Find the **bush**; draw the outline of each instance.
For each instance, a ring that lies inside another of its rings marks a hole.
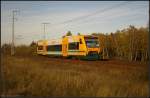
[[[20,45],[22,46],[15,47],[15,54],[18,56],[30,56],[35,55],[36,51],[36,46],[30,46]]]

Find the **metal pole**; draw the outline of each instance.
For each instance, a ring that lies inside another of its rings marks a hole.
[[[15,45],[14,41],[15,33],[14,35],[15,31],[15,21],[16,17],[15,19],[15,14],[17,11],[18,10],[13,10],[12,13],[13,14],[12,19],[12,40],[11,51],[11,55],[14,55],[15,53]]]
[[[46,39],[45,36],[45,23],[44,26],[44,39]]]
[[[44,26],[44,39],[46,39],[46,33],[45,30],[46,32],[45,28],[46,30],[46,25],[51,23],[42,23]]]
[[[15,13],[14,9],[12,13],[13,14],[12,21],[12,40],[11,51],[11,55],[14,55],[14,11]]]

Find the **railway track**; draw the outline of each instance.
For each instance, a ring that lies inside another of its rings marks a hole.
[[[48,65],[61,65],[65,64],[70,65],[74,65],[72,64],[77,65],[90,66],[90,67],[92,66],[98,68],[104,67],[111,68],[118,68],[122,70],[123,69],[131,70],[134,69],[142,69],[146,67],[143,67],[148,65],[149,64],[145,64],[137,62],[131,62],[123,60],[114,59],[110,59],[106,61],[107,60],[98,60],[92,61],[84,60],[74,59],[70,59],[59,57],[50,57],[38,55],[34,56],[17,56],[17,58],[26,58],[30,59],[34,61],[43,61],[43,65],[45,63]]]
[[[40,56],[36,56],[31,59],[37,60],[41,60],[46,62],[50,64],[52,63],[63,64],[61,63],[74,64],[86,65],[98,67],[102,66],[111,67],[124,68],[131,69],[136,67],[137,68],[142,68],[143,66],[147,66],[147,64],[139,64],[139,62],[131,62],[123,60],[114,59],[104,60],[100,60],[90,61],[86,60],[72,59],[68,59],[60,57],[55,58],[53,57]]]

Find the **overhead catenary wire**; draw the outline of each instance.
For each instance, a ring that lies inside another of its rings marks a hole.
[[[52,24],[51,27],[53,27],[57,26],[58,28],[59,25],[63,25],[66,24],[67,25],[69,23],[73,22],[82,21],[89,18],[89,17],[94,16],[100,13],[100,14],[104,12],[108,11],[121,6],[129,3],[129,1],[127,1],[117,4],[114,5],[110,7],[102,9],[103,10],[99,10],[95,12],[90,13],[86,15],[80,17],[74,18],[70,20],[66,20],[66,21],[60,23]]]
[[[58,27],[60,25],[67,25],[69,23],[75,22],[75,23],[79,21],[81,21],[86,22],[90,20],[91,19],[88,19],[89,17],[94,16],[98,14],[101,14],[107,11],[114,9],[123,5],[125,5],[129,3],[129,2],[133,2],[131,1],[127,1],[125,2],[121,2],[123,3],[116,4],[110,7],[102,9],[104,10],[99,10],[95,12],[91,13],[88,14],[80,17],[74,18],[73,19],[64,21],[64,22],[54,24],[53,23],[51,27],[53,27],[57,26]],[[87,18],[88,20],[86,20]]]
[[[96,23],[94,23],[89,21],[81,23],[77,25],[73,25],[70,28],[73,29],[73,28],[80,28],[82,27],[85,26],[85,23],[86,25],[94,25],[99,23],[105,23],[114,20],[115,19],[105,20],[105,21],[96,21]],[[134,16],[134,15],[138,15],[138,13],[135,13],[135,14],[129,16],[131,19],[129,19],[125,21],[130,21],[131,22],[133,19],[132,19],[132,16]],[[137,19],[141,19],[142,17],[138,17],[136,18],[136,21]],[[118,20],[115,21],[118,22]],[[61,32],[61,29],[60,32]],[[135,19],[134,20],[135,20]],[[90,22],[90,23],[89,22]],[[83,24],[84,24],[84,25]]]
[[[83,22],[77,25],[72,25],[74,29],[74,27],[81,27],[82,25],[85,26],[85,25],[98,24],[98,23],[105,23],[114,20],[114,19],[103,20],[101,21],[99,20],[99,21],[96,21],[96,22],[94,21],[94,22],[93,21],[92,22],[90,20],[88,20],[86,22]],[[138,15],[138,13],[129,16],[130,18],[125,21],[130,21],[131,22],[133,19],[132,19],[132,16]],[[133,20],[141,19],[142,17],[140,17],[139,16]],[[116,20],[116,23],[120,19]],[[102,17],[101,17],[102,18]],[[83,24],[84,24],[84,25]]]
[[[64,24],[72,22],[76,22],[80,20],[84,20],[92,16],[96,16],[94,15],[105,12],[109,10],[112,10],[113,9],[121,6],[129,3],[129,1],[127,1],[122,3],[121,3],[113,5],[113,6],[106,8],[105,8],[101,10],[96,11],[92,13],[90,13],[86,15],[75,18],[68,20],[65,21],[60,23],[54,25],[63,24]]]
[[[93,20],[94,18],[91,19],[88,19],[88,20],[82,20],[82,22],[80,22],[81,25],[82,23],[88,23],[88,22],[91,22],[90,20]],[[130,16],[134,16],[134,15],[136,16],[137,14],[139,14],[139,13],[135,13],[134,12],[132,13],[133,15]],[[101,16],[97,18],[101,18],[102,19],[102,18],[107,18],[106,16]],[[123,17],[128,16],[128,15],[124,15]],[[111,15],[108,15],[111,16]],[[142,7],[143,8],[143,7]],[[119,14],[119,13],[118,14]],[[112,15],[113,15],[113,14]],[[109,18],[108,18],[109,19]],[[112,20],[112,19],[111,20]],[[104,20],[103,20],[104,21]],[[107,20],[106,21],[107,21]]]
[[[91,22],[88,20],[86,22],[78,24],[78,25],[72,25],[74,26],[70,28],[75,28],[79,27],[79,25],[82,25],[86,23],[86,25],[89,21],[90,23],[87,25],[89,25],[94,22]],[[67,25],[69,24],[65,23],[63,23]],[[57,27],[58,29],[58,24]],[[110,10],[112,10],[111,8]],[[109,11],[108,9],[107,11]],[[106,13],[106,10],[105,11]],[[94,15],[93,14],[93,16],[94,16]],[[102,18],[102,17],[101,16],[101,18]],[[60,31],[61,33],[61,30]],[[39,35],[40,35],[40,34],[39,33]],[[35,35],[34,34],[34,36],[35,36]],[[38,36],[38,35],[37,34],[37,36]]]
[[[129,3],[131,1],[125,1],[127,2],[122,2],[118,4],[116,4],[110,7],[102,9],[103,10],[99,10],[95,12],[91,13],[88,14],[80,17],[74,18],[70,20],[66,20],[66,21],[60,23],[52,24],[51,27],[56,25],[57,27],[55,28],[58,28],[58,25],[63,25],[64,24],[68,26],[68,23],[76,22],[75,23],[78,21],[82,21],[81,22],[87,19],[88,19],[86,22],[78,24],[78,25],[73,25],[73,27],[71,25],[71,28],[74,28],[79,27],[77,26],[82,25],[85,23],[89,23],[87,22],[91,20],[89,18],[98,14],[100,14],[106,12],[110,10],[112,10],[116,8]],[[91,21],[90,24],[92,23]],[[95,14],[94,15],[94,13],[95,13]],[[87,17],[86,18],[86,16],[87,16]],[[69,25],[70,27],[70,24]],[[66,27],[66,26],[65,25],[65,27]],[[68,28],[68,27],[67,26],[67,28]],[[61,33],[61,30],[60,31]]]

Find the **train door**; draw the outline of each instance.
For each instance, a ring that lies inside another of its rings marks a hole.
[[[84,55],[85,57],[87,50],[83,36],[82,35],[79,39],[79,47],[80,55]]]
[[[46,51],[47,53],[46,49],[46,45],[44,45],[43,48],[43,55],[46,55]]]
[[[67,51],[68,53],[68,38],[63,38],[62,43],[62,52],[63,56],[67,57],[66,56],[68,55]]]
[[[44,41],[43,46],[43,55],[46,55],[47,53],[47,41]]]

